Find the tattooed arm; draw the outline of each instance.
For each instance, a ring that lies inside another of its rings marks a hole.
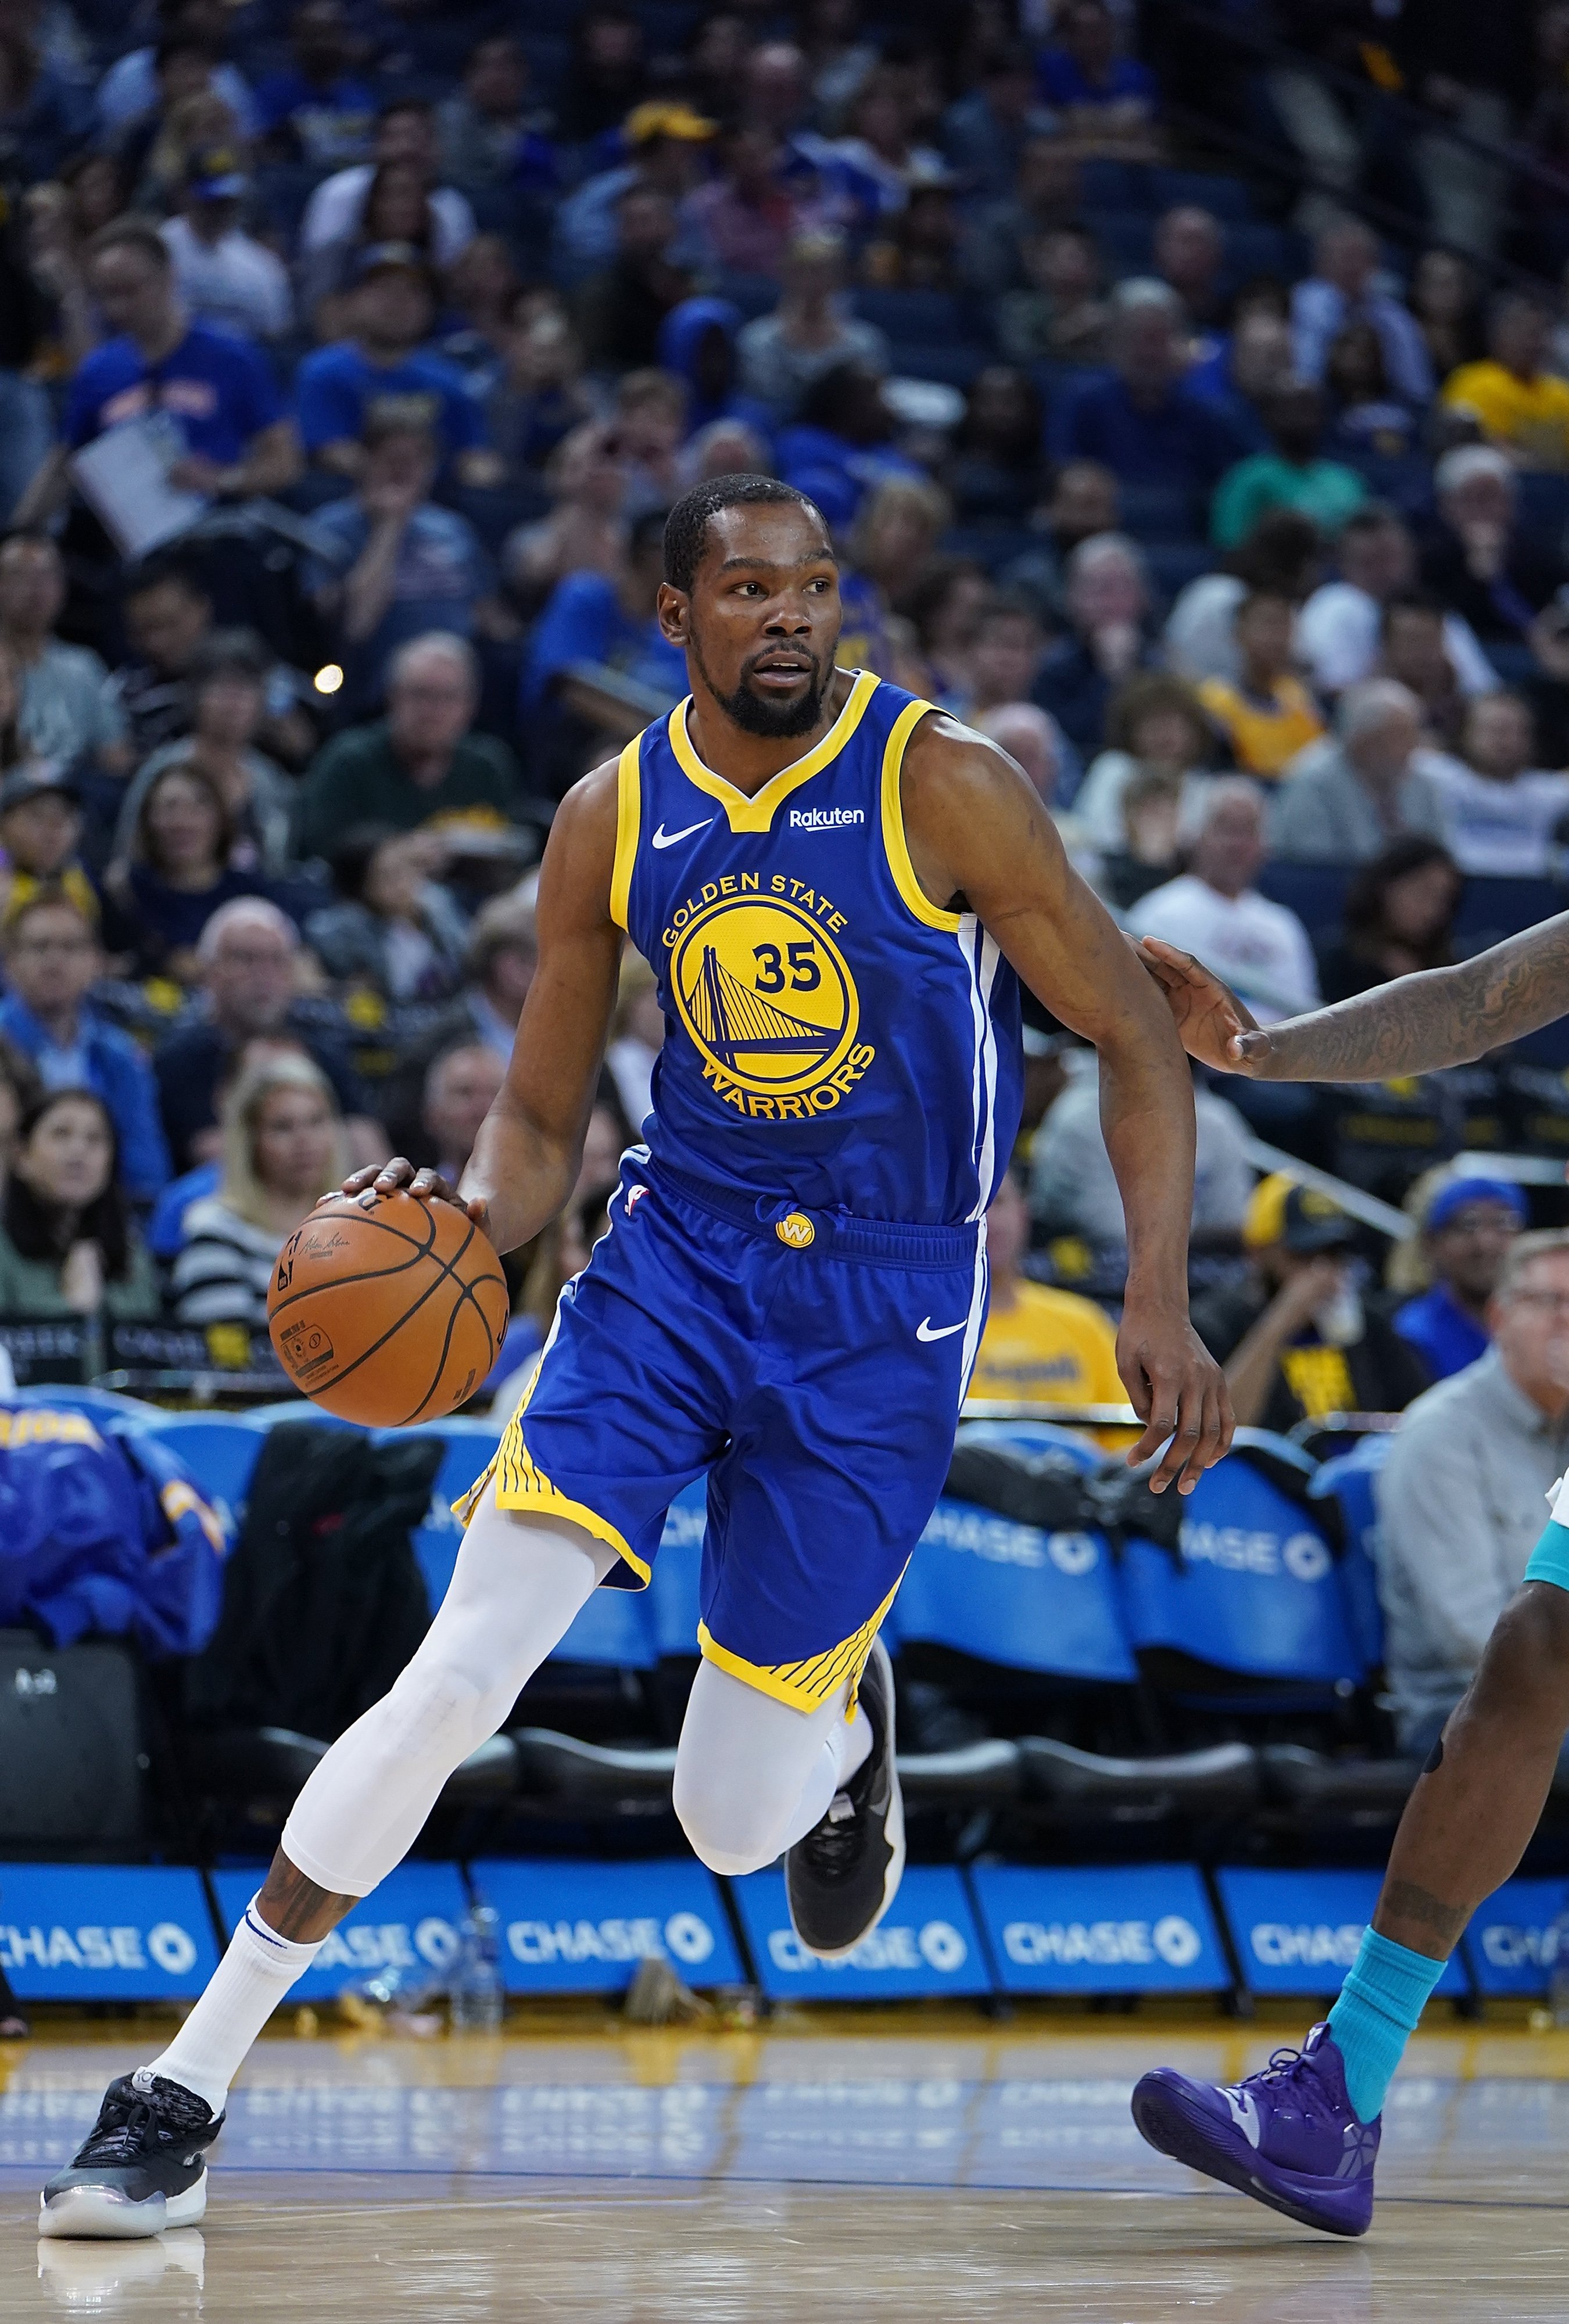
[[[1139,946],[1146,965],[1164,987],[1187,1051],[1213,1067],[1267,1080],[1349,1082],[1380,1080],[1465,1064],[1569,1012],[1569,913],[1547,920],[1457,966],[1410,974],[1311,1014],[1260,1028],[1220,980],[1190,955],[1153,938]]]

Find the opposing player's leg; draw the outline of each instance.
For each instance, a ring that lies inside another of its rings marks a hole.
[[[897,1892],[905,1855],[902,1809],[895,1765],[892,1676],[886,1651],[878,1640],[871,1650],[852,1714],[848,1679],[821,1705],[809,1712],[771,1696],[706,1660],[700,1665],[684,1721],[675,1775],[676,1811],[697,1854],[715,1871],[735,1877],[761,1868],[784,1854],[792,1920],[804,1944],[826,1957],[847,1951],[878,1923]]]
[[[1373,1921],[1326,2023],[1313,2029],[1302,2052],[1279,2052],[1266,2070],[1221,2090],[1164,2069],[1146,2076],[1134,2091],[1134,2118],[1149,2143],[1303,2222],[1343,2234],[1362,2234],[1370,2222],[1383,2102],[1409,2037],[1471,1914],[1516,1868],[1538,1823],[1569,1722],[1569,1529],[1552,1523],[1533,1554],[1524,1585],[1496,1624],[1470,1690],[1451,1717],[1406,1807]]]
[[[395,1867],[418,1836],[449,1775],[501,1725],[524,1683],[557,1644],[618,1554],[561,1517],[512,1516],[495,1508],[494,1481],[482,1499],[462,1544],[450,1587],[420,1647],[392,1688],[332,1746],[297,1799],[272,1867],[203,1995],[169,2047],[146,2066],[110,2085],[97,2123],[72,2163],[43,2189],[41,2235],[137,2237],[196,2221],[206,2209],[205,2152],[221,2127],[227,2089],[256,2036],[337,1923]]]

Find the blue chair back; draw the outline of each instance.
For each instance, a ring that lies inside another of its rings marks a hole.
[[[158,1414],[145,1425],[145,1433],[155,1437],[181,1464],[236,1537],[254,1466],[266,1435],[247,1416],[199,1413]]]
[[[1130,1540],[1119,1575],[1128,1636],[1137,1650],[1168,1648],[1240,1676],[1330,1688],[1361,1678],[1362,1661],[1352,1637],[1332,1548],[1307,1512],[1266,1476],[1234,1453],[1202,1477],[1183,1514],[1180,1560],[1149,1541]]]
[[[500,1425],[485,1420],[454,1417],[442,1422],[377,1433],[400,1443],[412,1437],[439,1440],[445,1447],[424,1520],[411,1534],[411,1543],[425,1582],[433,1613],[448,1591],[461,1543],[463,1527],[451,1508],[478,1478],[494,1454],[500,1440]]]
[[[1083,1683],[1132,1683],[1138,1674],[1121,1621],[1108,1544],[1099,1533],[1048,1533],[975,1505],[946,1498],[939,1500],[910,1562],[888,1623],[890,1641],[938,1645],[997,1665]]]
[[[701,1569],[706,1517],[706,1477],[699,1477],[678,1496],[669,1508],[648,1596],[657,1654],[661,1656],[691,1656],[697,1653]]]
[[[1391,1433],[1361,1437],[1352,1449],[1324,1462],[1310,1489],[1313,1497],[1333,1499],[1338,1508],[1346,1539],[1339,1572],[1351,1630],[1367,1672],[1381,1666],[1384,1656],[1384,1624],[1378,1588],[1374,1546],[1378,1516],[1375,1483],[1395,1440]]]

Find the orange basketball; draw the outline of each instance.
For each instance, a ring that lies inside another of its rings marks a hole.
[[[267,1300],[270,1336],[280,1360],[298,1388],[334,1415],[374,1426],[393,1426],[445,1417],[468,1398],[486,1377],[503,1342],[510,1311],[509,1291],[495,1252],[479,1228],[449,1202],[420,1202],[401,1190],[364,1208],[356,1198],[335,1197],[320,1204],[282,1247]]]

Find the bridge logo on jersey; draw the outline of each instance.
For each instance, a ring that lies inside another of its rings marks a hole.
[[[855,1047],[860,1002],[847,963],[821,920],[784,896],[743,896],[720,899],[683,925],[672,948],[669,980],[682,1022],[704,1059],[704,1074],[721,1098],[753,1119],[805,1119],[836,1106],[870,1064],[873,1051]]]

